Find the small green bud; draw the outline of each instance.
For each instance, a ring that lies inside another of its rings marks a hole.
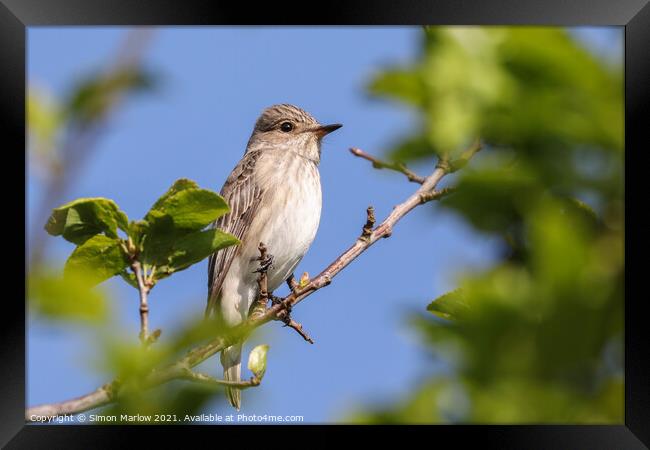
[[[248,365],[248,369],[253,373],[255,377],[261,380],[265,374],[267,359],[267,352],[270,345],[259,345],[252,350],[249,356]]]

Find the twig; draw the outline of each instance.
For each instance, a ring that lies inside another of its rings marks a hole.
[[[148,314],[149,310],[148,303],[148,293],[150,289],[145,281],[142,271],[141,263],[137,260],[133,260],[131,267],[136,277],[137,281],[140,299],[140,305],[139,309],[140,315],[140,332],[139,337],[143,344],[149,344],[148,326]]]
[[[376,221],[374,213],[374,209],[371,205],[367,209],[367,220],[362,230],[362,238],[366,238],[365,239],[369,238],[372,233],[373,228]]]
[[[350,148],[350,152],[354,155],[372,162],[373,167],[379,169],[387,169],[399,172],[405,175],[409,181],[420,184],[424,184],[425,178],[419,176],[410,170],[402,163],[388,163],[368,154],[361,150],[353,147],[354,148]]]
[[[283,320],[285,324],[285,326],[289,327],[295,330],[303,339],[311,344],[314,344],[314,341],[312,339],[303,328],[302,325],[289,317],[288,320],[279,319],[279,320]]]
[[[246,381],[233,381],[217,379],[206,374],[193,371],[190,369],[186,369],[180,378],[186,380],[202,383],[202,384],[235,387],[243,390],[252,387],[260,385],[261,381],[258,377],[252,377]]]
[[[478,140],[455,161],[439,163],[433,173],[426,178],[418,189],[402,203],[396,206],[385,220],[371,232],[367,239],[358,238],[353,244],[316,277],[269,308],[261,315],[254,317],[231,329],[225,334],[215,337],[208,342],[193,348],[182,358],[173,364],[151,372],[144,380],[141,386],[152,387],[177,379],[187,379],[187,368],[192,368],[222,350],[246,338],[253,330],[270,321],[275,320],[288,310],[318,290],[330,284],[333,278],[368,248],[380,239],[390,236],[395,225],[403,217],[429,197],[436,197],[432,195],[443,177],[466,164],[476,152],[482,148]],[[114,402],[119,396],[119,384],[113,382],[85,395],[72,400],[27,408],[26,419],[30,420],[31,415],[49,415],[78,413]]]
[[[440,190],[435,190],[428,193],[423,193],[420,197],[421,203],[425,203],[434,200],[438,200],[452,193],[456,190],[454,187],[446,187]]]
[[[287,284],[289,288],[291,291],[292,292],[296,291],[299,287],[299,283],[295,280],[295,278],[294,274],[291,274],[289,278],[287,280]]]

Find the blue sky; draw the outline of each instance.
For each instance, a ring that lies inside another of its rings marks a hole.
[[[419,29],[410,27],[290,28],[254,27],[181,27],[156,29],[145,58],[145,66],[161,75],[158,91],[129,99],[117,114],[63,201],[96,195],[114,199],[131,218],[142,218],[155,199],[175,180],[185,176],[217,192],[243,152],[254,122],[263,108],[276,103],[294,103],[312,113],[322,123],[342,122],[345,126],[325,139],[320,167],[323,192],[323,212],[316,240],[296,271],[317,274],[354,241],[365,220],[365,208],[372,204],[379,220],[414,190],[414,186],[397,174],[374,170],[366,162],[353,158],[347,150],[351,145],[381,156],[397,138],[413,128],[415,115],[400,105],[369,98],[363,89],[372,75],[388,65],[408,63],[417,57]],[[379,242],[341,273],[333,283],[296,307],[293,313],[317,342],[309,346],[292,331],[272,322],[250,340],[245,351],[260,343],[270,343],[268,370],[261,387],[243,392],[242,414],[303,415],[306,422],[336,421],[359,405],[396,399],[442,364],[424,353],[404,320],[409,311],[421,311],[430,300],[454,287],[454,274],[487,266],[494,256],[496,241],[475,232],[449,213],[429,205],[416,210],[397,225],[392,238]],[[88,360],[95,357],[89,331],[31,317],[28,323],[27,403],[32,404],[62,400],[82,394],[106,382],[108,375],[92,368]],[[108,65],[125,34],[126,28],[38,28],[28,29],[28,84],[61,96],[79,76]],[[172,330],[202,313],[206,299],[207,265],[205,261],[162,282],[151,292],[151,327]],[[112,304],[119,321],[135,341],[139,323],[136,291],[116,279],[105,283],[114,297]],[[621,58],[622,29],[582,29],[576,33],[605,58]],[[28,222],[42,197],[42,186],[31,166],[28,173]],[[50,237],[52,259],[62,261],[72,251],[72,244]],[[206,406],[204,413],[231,414],[231,408],[219,400]],[[217,356],[200,367],[216,376],[222,375]],[[431,167],[421,166],[416,168],[424,175]]]

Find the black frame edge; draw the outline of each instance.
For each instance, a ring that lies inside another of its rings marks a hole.
[[[328,0],[327,5],[311,13],[305,9],[305,3],[294,0],[285,0],[280,4],[269,2],[257,2],[254,9],[244,2],[207,2],[203,0],[139,0],[135,2],[131,0],[1,0],[27,25],[164,25],[172,23],[180,25],[237,24],[259,25],[267,23],[317,25],[336,23],[343,25],[352,25],[369,21],[374,25],[417,25],[426,22],[432,24],[452,24],[460,22],[467,24],[517,24],[522,22],[544,25],[571,25],[577,23],[585,25],[626,25],[637,13],[648,0],[617,0],[614,8],[610,0],[544,0],[493,0],[489,2],[462,0],[412,0],[398,4],[392,0]]]
[[[0,127],[3,131],[2,135],[7,143],[3,148],[14,155],[22,155],[24,164],[25,126],[25,83],[26,27],[4,4],[0,3],[0,68]],[[24,317],[26,304],[20,303],[21,287],[16,295],[6,295],[8,306],[0,317],[0,333],[4,351],[2,352],[3,378],[0,384],[0,397],[2,404],[0,411],[0,446],[4,444],[24,426],[25,390],[25,321],[16,318]],[[19,260],[8,267],[17,273],[5,279],[19,280],[20,272],[25,276],[25,264],[20,265],[20,256],[13,256]],[[10,199],[16,203],[13,209],[17,214],[20,210],[26,215],[24,191],[22,198],[19,194]],[[15,238],[15,244],[19,247],[24,259],[24,247]],[[25,285],[22,285],[22,298],[24,298]]]
[[[643,119],[650,108],[650,6],[647,0],[621,0],[614,8],[609,2],[597,0],[596,14],[584,19],[591,11],[572,7],[566,16],[562,16],[566,3],[558,0],[550,1],[537,9],[546,11],[530,20],[531,11],[523,11],[535,1],[518,2],[524,5],[513,12],[491,6],[480,6],[447,0],[441,1],[435,15],[428,9],[413,8],[399,11],[383,2],[374,5],[374,12],[354,1],[349,3],[351,11],[345,14],[324,15],[318,19],[347,23],[368,20],[381,24],[394,17],[394,23],[451,23],[460,21],[475,24],[530,22],[563,25],[578,23],[582,25],[625,25],[625,124],[626,264],[628,269],[642,264],[640,217],[633,223],[631,218],[640,208],[633,204],[644,201],[638,190],[631,187],[632,179],[643,180],[642,167],[637,158],[649,139],[647,126]],[[114,1],[118,8],[95,0],[53,0],[42,2],[35,0],[0,0],[0,92],[1,123],[9,142],[24,146],[25,134],[25,87],[26,25],[109,24],[219,23],[246,18],[237,8],[225,8],[206,15],[199,14],[198,1],[188,1],[181,12],[167,0],[143,0],[137,8],[128,10],[127,1]],[[649,411],[650,401],[650,363],[642,336],[649,334],[641,312],[643,299],[632,295],[643,290],[639,283],[626,274],[625,335],[625,426],[522,426],[518,427],[444,426],[437,428],[445,435],[453,435],[455,444],[464,441],[465,429],[468,436],[478,434],[489,445],[497,445],[501,448],[516,448],[513,443],[525,444],[526,448],[570,447],[575,448],[644,448],[643,443],[650,443]],[[105,438],[116,431],[109,427],[67,426],[25,427],[23,420],[25,393],[25,356],[24,350],[25,323],[18,321],[7,310],[2,318],[4,375],[0,390],[3,405],[0,417],[0,446],[4,446],[13,436],[10,446],[16,448],[32,447],[48,433],[48,444],[65,444],[72,436],[79,445],[92,436],[88,443],[96,443],[97,433]],[[19,304],[6,308],[23,313],[25,305]],[[507,0],[497,0],[496,3],[507,4]],[[584,5],[589,2],[580,1],[574,3]]]
[[[647,124],[647,118],[650,112],[650,4],[646,4],[630,21],[625,28],[625,183],[626,234],[625,243],[625,260],[626,266],[625,291],[625,424],[631,432],[647,445],[650,445],[650,418],[647,413],[650,409],[650,363],[647,350],[647,337],[643,340],[642,335],[647,333],[647,316],[642,313],[644,300],[638,293],[643,292],[639,277],[631,278],[629,274],[632,268],[642,269],[643,251],[639,244],[642,237],[641,217],[636,217],[645,201],[643,194],[630,184],[632,179],[644,180],[643,165],[639,163],[639,157],[650,140]]]

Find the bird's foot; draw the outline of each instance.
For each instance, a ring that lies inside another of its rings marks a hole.
[[[290,305],[286,305],[278,314],[278,319],[282,321],[286,326],[291,319],[290,315],[292,308]],[[273,306],[281,304],[283,299],[280,297],[275,296],[271,296],[271,305]]]
[[[252,273],[267,273],[270,268],[273,267],[273,263],[274,259],[273,255],[265,253],[264,256],[261,256],[255,259],[258,261],[260,261],[259,268]]]
[[[274,299],[279,298],[274,296],[270,293],[268,297],[264,295],[260,295],[259,298],[254,301],[249,308],[248,317],[252,318],[261,316],[269,309],[267,306],[268,299],[270,298],[273,305]]]

